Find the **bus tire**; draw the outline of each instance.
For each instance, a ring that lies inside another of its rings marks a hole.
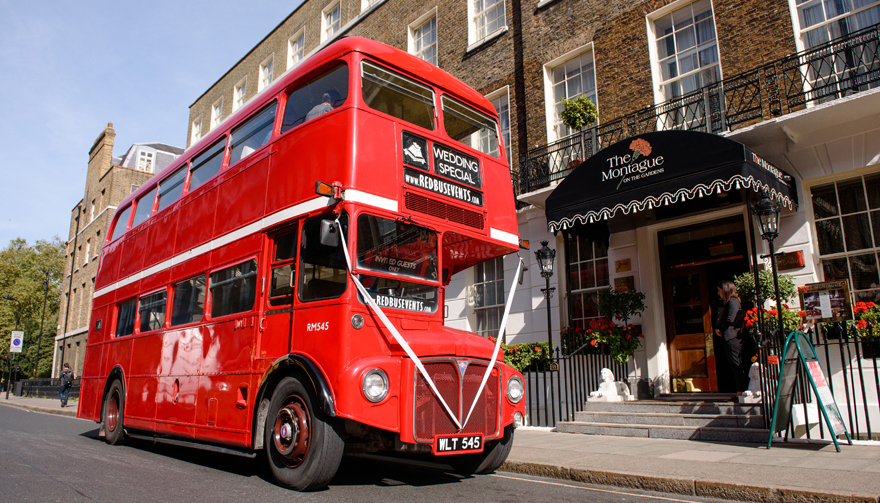
[[[114,445],[118,445],[122,443],[124,439],[124,430],[123,426],[124,410],[124,394],[122,390],[122,386],[119,380],[114,380],[105,396],[102,413],[102,428],[104,432],[104,439],[107,444]]]
[[[264,443],[270,468],[274,477],[281,486],[300,491],[310,491],[326,487],[337,472],[344,451],[344,443],[332,419],[316,407],[312,396],[299,380],[293,377],[286,377],[279,383],[272,396],[266,418]]]
[[[465,475],[476,474],[487,474],[496,471],[504,462],[507,458],[512,448],[513,444],[514,428],[507,427],[503,438],[485,445],[483,452],[474,454],[461,455],[452,457],[449,461],[451,466],[458,472]]]

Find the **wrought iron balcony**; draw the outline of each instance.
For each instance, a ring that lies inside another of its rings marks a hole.
[[[517,196],[544,188],[567,177],[573,167],[603,148],[627,137],[652,131],[678,129],[720,133],[737,129],[880,86],[880,23],[873,26],[799,53],[793,54],[746,72],[706,86],[684,96],[639,110],[529,151],[527,155],[521,157],[514,181]]]

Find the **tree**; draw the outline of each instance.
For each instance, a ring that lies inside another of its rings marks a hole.
[[[16,312],[18,303],[0,299],[0,345],[4,345],[2,354],[6,354],[12,330],[24,330],[24,350],[15,356],[15,364],[21,368],[20,378],[34,378],[34,365],[36,361],[40,325],[44,302],[45,286],[48,271],[48,294],[46,298],[46,310],[40,354],[39,368],[35,377],[48,377],[51,373],[52,358],[59,307],[59,301],[65,256],[65,243],[57,235],[50,240],[38,240],[31,246],[24,239],[16,238],[0,251],[0,297],[11,296],[21,302],[20,325],[16,329]]]

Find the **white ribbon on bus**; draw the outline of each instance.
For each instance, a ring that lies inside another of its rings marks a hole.
[[[449,416],[461,432],[467,423],[475,405],[482,392],[497,359],[506,326],[507,319],[515,290],[515,286],[511,288],[505,308],[492,358],[487,368],[464,423],[460,423],[440,393],[418,357],[373,299],[354,273],[351,262],[345,237],[338,219],[335,222],[338,228],[348,270],[358,290],[371,308],[375,312],[392,336],[414,363],[419,371],[424,377],[430,388],[440,401]],[[512,286],[517,284],[523,265],[521,258]]]

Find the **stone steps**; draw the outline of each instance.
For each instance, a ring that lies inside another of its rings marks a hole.
[[[765,429],[760,404],[742,404],[726,401],[707,401],[644,400],[625,402],[588,402],[581,411],[576,413],[574,421],[557,423],[556,430],[562,432],[586,434],[731,442],[765,443],[769,437],[769,431]]]

